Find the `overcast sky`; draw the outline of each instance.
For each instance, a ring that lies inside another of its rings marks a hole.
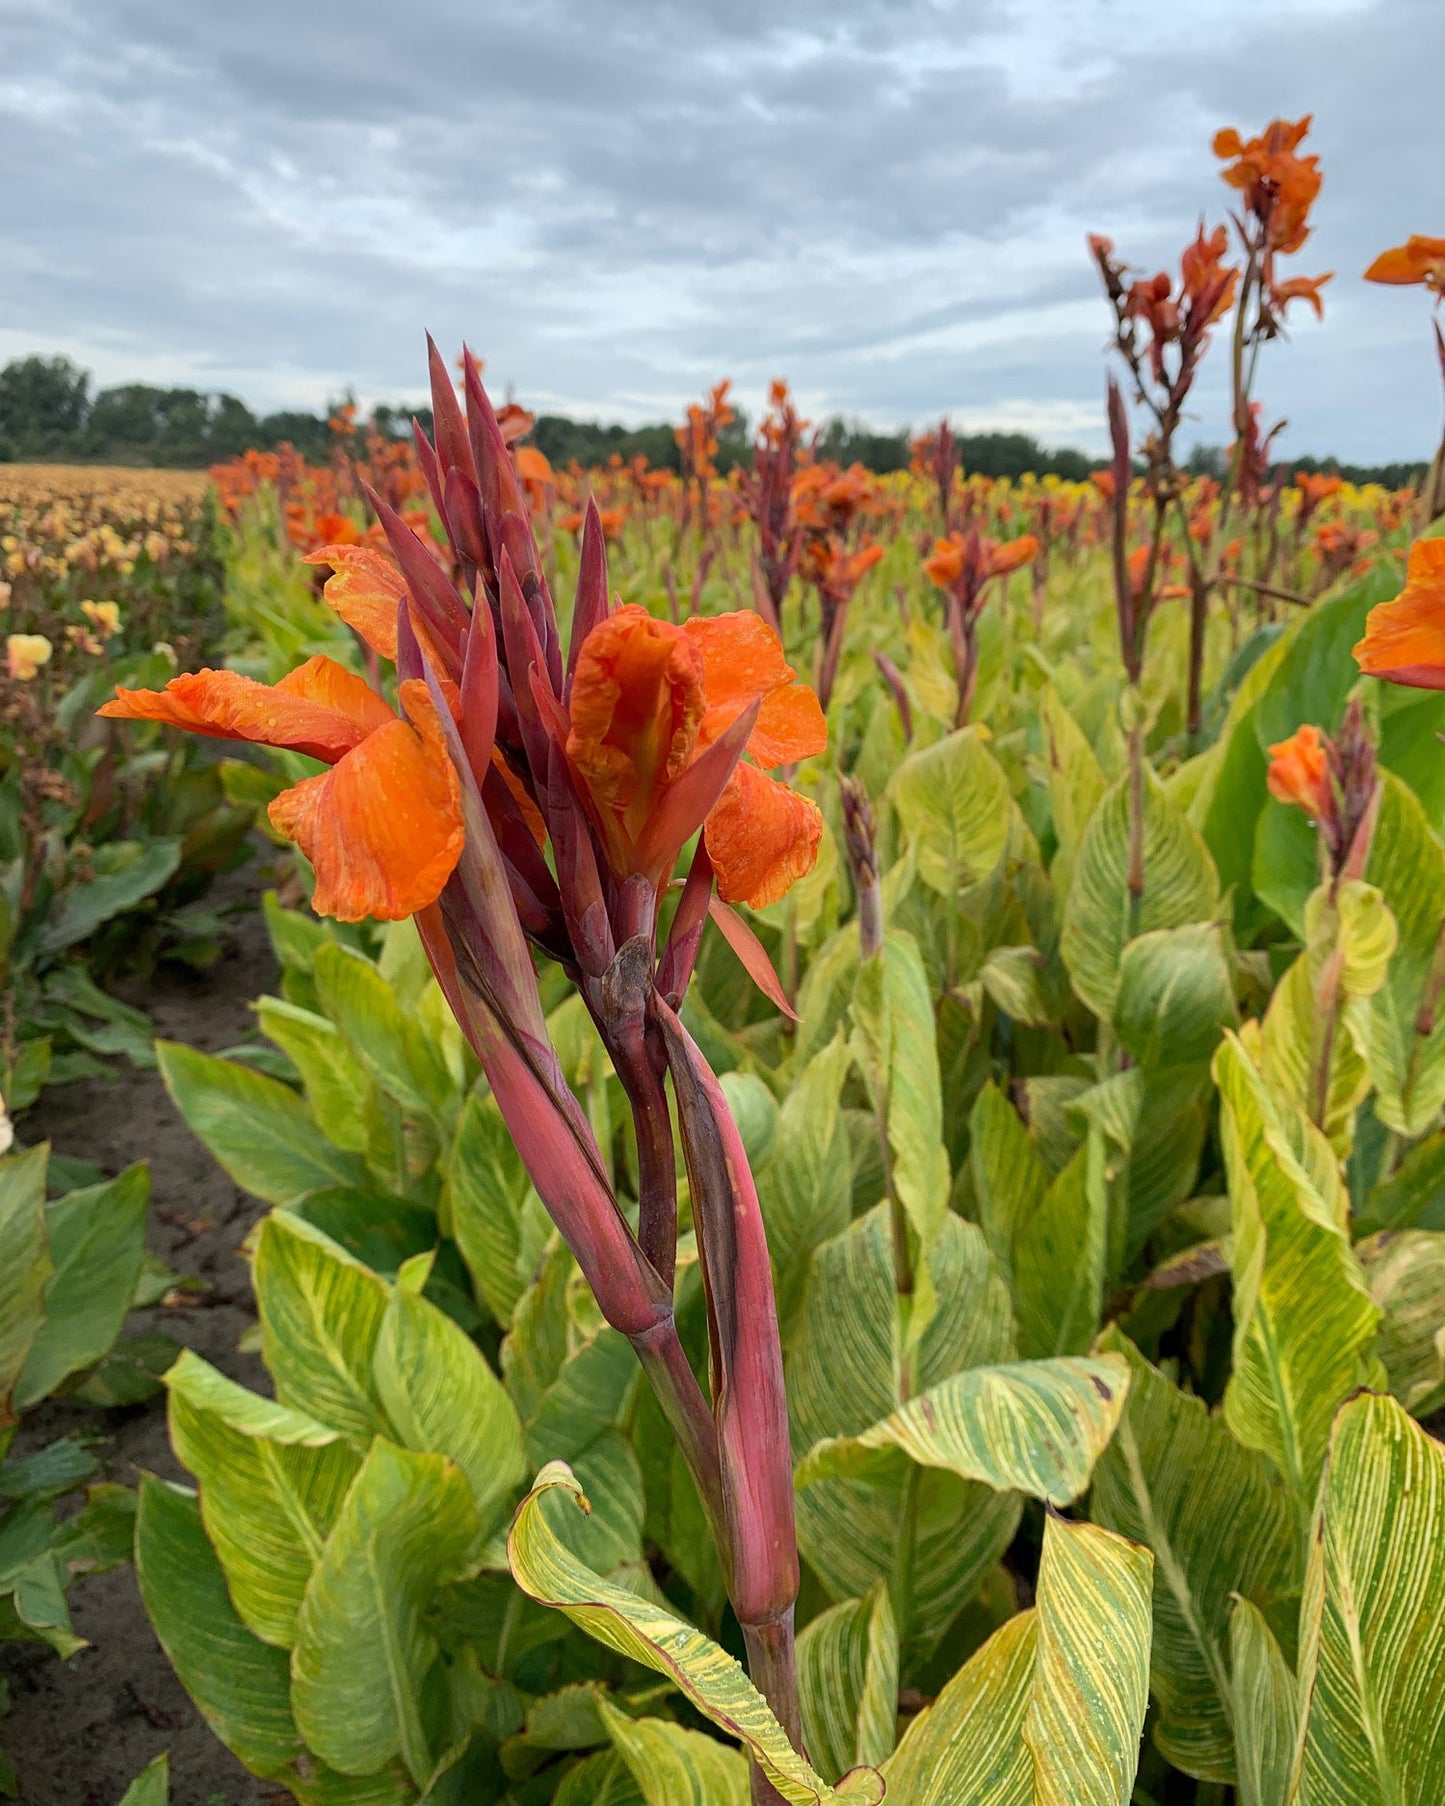
[[[1288,343],[1266,349],[1260,390],[1270,414],[1290,417],[1286,449],[1369,459],[1427,456],[1439,436],[1441,400],[1423,292],[1365,286],[1359,273],[1374,252],[1414,231],[1445,233],[1442,0],[1090,0],[607,0],[0,0],[0,355],[68,352],[106,384],[131,379],[235,391],[257,408],[318,404],[351,385],[365,400],[418,396],[425,326],[451,351],[464,335],[487,361],[489,383],[533,407],[629,421],[668,415],[724,374],[754,406],[772,375],[788,375],[810,413],[852,413],[887,427],[948,415],[965,428],[1024,427],[1051,443],[1099,446],[1106,314],[1083,244],[1086,231],[1104,231],[1141,267],[1174,259],[1200,213],[1221,219],[1227,196],[1208,146],[1215,129],[1313,110],[1326,183],[1298,271],[1337,270],[1322,327],[1301,316]],[[1223,391],[1208,383],[1187,437],[1225,439]]]

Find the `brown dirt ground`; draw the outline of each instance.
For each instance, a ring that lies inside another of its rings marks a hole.
[[[75,1629],[90,1645],[64,1663],[42,1645],[0,1644],[0,1671],[9,1679],[13,1709],[0,1722],[0,1742],[18,1772],[24,1806],[114,1806],[137,1773],[163,1749],[170,1752],[172,1806],[264,1806],[289,1797],[250,1776],[214,1737],[183,1691],[154,1637],[129,1565],[108,1574],[80,1578],[68,1594]],[[152,1181],[149,1245],[173,1269],[204,1281],[209,1290],[194,1303],[136,1313],[127,1330],[158,1329],[193,1348],[236,1380],[261,1388],[266,1380],[257,1358],[236,1352],[238,1341],[255,1317],[239,1244],[264,1207],[233,1185],[174,1112],[157,1073],[121,1067],[110,1078],[83,1080],[45,1093],[19,1126],[27,1144],[47,1137],[58,1152],[96,1162],[109,1176],[139,1158],[149,1161]],[[275,968],[257,901],[264,875],[256,859],[218,887],[214,901],[250,904],[229,918],[228,946],[208,973],[165,967],[143,991],[126,997],[151,1011],[160,1035],[215,1052],[255,1036],[249,1003],[274,984]],[[52,1400],[22,1426],[27,1448],[69,1431],[93,1435],[106,1476],[133,1485],[140,1469],[184,1479],[167,1442],[163,1396],[140,1406],[110,1413]]]

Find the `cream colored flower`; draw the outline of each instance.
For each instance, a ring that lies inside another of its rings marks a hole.
[[[10,634],[7,639],[7,661],[9,676],[17,681],[30,681],[36,676],[40,668],[50,660],[53,650],[51,641],[42,634]]]
[[[85,600],[80,603],[81,611],[99,630],[104,638],[109,638],[120,632],[121,622],[119,606],[115,601],[96,602],[92,600]]]

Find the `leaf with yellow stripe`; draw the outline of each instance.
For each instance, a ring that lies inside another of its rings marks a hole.
[[[860,1434],[827,1439],[810,1450],[795,1470],[799,1490],[832,1475],[873,1473],[903,1455],[922,1467],[947,1469],[1000,1491],[1018,1491],[1062,1507],[1082,1494],[1123,1410],[1129,1382],[1128,1363],[1119,1355],[1072,1357],[962,1370],[933,1386]]]
[[[700,1712],[745,1746],[768,1781],[791,1806],[828,1806],[835,1801],[877,1802],[884,1792],[875,1772],[863,1772],[835,1790],[792,1747],[767,1704],[729,1653],[667,1608],[591,1571],[566,1548],[549,1524],[541,1502],[555,1489],[588,1510],[582,1490],[565,1462],[552,1462],[542,1469],[533,1488],[518,1508],[507,1543],[512,1576],[529,1597],[561,1611],[598,1642],[668,1677]]]
[[[797,1640],[797,1662],[804,1744],[819,1772],[836,1779],[858,1766],[881,1764],[895,1745],[899,1664],[898,1634],[886,1586],[880,1582],[864,1598],[835,1606],[810,1621]]]
[[[1152,1559],[1148,1552],[1104,1529],[1048,1517],[1035,1608],[1006,1623],[944,1688],[934,1705],[916,1719],[883,1769],[890,1797],[919,1806],[1127,1806],[1131,1795],[1147,1703]]]
[[[1239,1037],[1230,1036],[1217,1053],[1213,1068],[1221,1099],[1220,1133],[1229,1181],[1233,1230],[1234,1334],[1233,1369],[1225,1395],[1225,1419],[1238,1440],[1267,1454],[1287,1481],[1302,1524],[1313,1508],[1334,1411],[1362,1380],[1379,1315],[1348,1239],[1348,1198],[1333,1149],[1295,1101],[1267,1083]]]
[[[633,1778],[647,1806],[747,1806],[749,1791],[748,1763],[737,1750],[709,1736],[662,1719],[633,1719],[599,1697],[597,1709],[613,1746]]]
[[[1334,1425],[1301,1616],[1299,1679],[1305,1715],[1296,1773],[1297,1806],[1420,1806],[1445,1798],[1445,1449],[1416,1425],[1394,1399],[1364,1393],[1343,1406]]]
[[[199,1483],[202,1521],[223,1568],[231,1598],[243,1623],[264,1641],[288,1649],[295,1640],[296,1616],[307,1584],[361,1459],[339,1432],[296,1410],[249,1392],[186,1349],[164,1378],[169,1393],[168,1424],[176,1455]]]

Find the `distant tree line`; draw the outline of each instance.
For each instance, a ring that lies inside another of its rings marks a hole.
[[[128,383],[91,394],[91,374],[64,356],[30,356],[0,367],[0,461],[94,462],[191,469],[227,460],[251,448],[270,450],[286,441],[315,462],[328,458],[334,441],[325,414],[290,409],[259,416],[233,395]],[[642,455],[653,468],[679,468],[679,453],[672,426],[663,422],[628,428],[544,413],[536,421],[531,440],[555,466],[600,467],[615,455],[626,461]],[[957,435],[959,454],[966,472],[1015,479],[1028,473],[1080,480],[1103,462],[1074,449],[1048,451],[1029,433],[992,432]],[[909,464],[909,430],[882,433],[856,420],[833,417],[822,424],[817,437],[819,455],[846,465],[856,461],[878,474],[904,468]],[[1392,488],[1419,482],[1424,466],[1408,462],[1368,467],[1303,456],[1286,462],[1285,468],[1336,473],[1355,483],[1378,482]],[[751,459],[751,429],[741,409],[719,435],[717,465],[724,472]],[[430,428],[430,410],[382,403],[372,413],[377,430],[390,437],[409,433],[413,411]],[[1197,445],[1187,466],[1193,474],[1223,475],[1228,457],[1222,447]]]
[[[1296,456],[1282,458],[1276,467],[1288,476],[1296,472],[1335,475],[1355,485],[1378,484],[1388,489],[1418,488],[1424,479],[1426,464],[1422,461],[1366,465],[1343,462],[1333,457]],[[1190,475],[1205,475],[1221,480],[1228,475],[1229,453],[1225,446],[1195,444],[1184,467]]]

